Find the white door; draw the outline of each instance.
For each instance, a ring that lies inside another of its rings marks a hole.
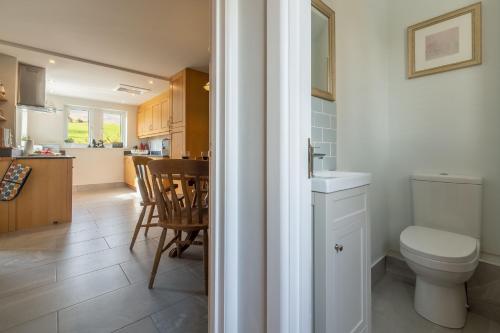
[[[367,257],[366,240],[367,235],[366,212],[361,212],[354,215],[349,215],[341,220],[327,222],[327,240],[326,281],[331,281],[326,286],[327,297],[326,310],[326,332],[339,333],[350,333],[363,332],[367,325],[367,308],[366,289],[368,284],[366,264]]]

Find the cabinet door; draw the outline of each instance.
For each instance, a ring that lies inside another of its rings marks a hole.
[[[125,156],[124,159],[124,178],[125,184],[131,188],[136,189],[136,175],[132,157],[130,156]]]
[[[160,131],[161,129],[161,107],[160,103],[159,103],[152,106],[152,131],[155,132],[155,133]]]
[[[153,119],[152,106],[149,105],[145,108],[144,113],[144,134],[147,135],[151,134],[153,131]]]
[[[184,133],[185,135],[184,129],[180,128],[182,129],[177,129],[171,133],[171,148],[170,157],[173,159],[181,159],[183,154],[185,150],[185,142]]]
[[[161,132],[169,132],[170,121],[171,113],[171,105],[170,100],[166,100],[162,101],[160,106],[161,110],[161,127],[160,125]]]
[[[347,216],[334,222],[330,221],[325,229],[327,233],[326,262],[326,332],[336,332],[354,333],[363,332],[368,323],[368,301],[367,250],[366,245],[367,237],[366,210],[356,214]]]
[[[180,127],[184,126],[185,116],[185,75],[181,74],[172,80],[172,108],[171,127]]]
[[[138,112],[137,115],[137,135],[138,137],[142,137],[144,134],[144,109],[141,108]]]

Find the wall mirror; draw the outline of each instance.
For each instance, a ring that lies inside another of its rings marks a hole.
[[[335,14],[333,10],[320,0],[312,0],[311,13],[311,73],[312,95],[324,99],[335,101]]]

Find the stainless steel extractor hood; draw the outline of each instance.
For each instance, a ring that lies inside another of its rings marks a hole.
[[[18,98],[17,103],[19,106],[38,107],[45,108],[45,81],[46,72],[45,68],[19,63],[18,70]]]

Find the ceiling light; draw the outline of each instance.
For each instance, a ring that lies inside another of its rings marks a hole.
[[[152,84],[150,85],[154,84],[154,81],[153,80],[149,80],[149,84]]]
[[[50,58],[49,63],[54,64],[57,62],[53,59],[51,59]]]

